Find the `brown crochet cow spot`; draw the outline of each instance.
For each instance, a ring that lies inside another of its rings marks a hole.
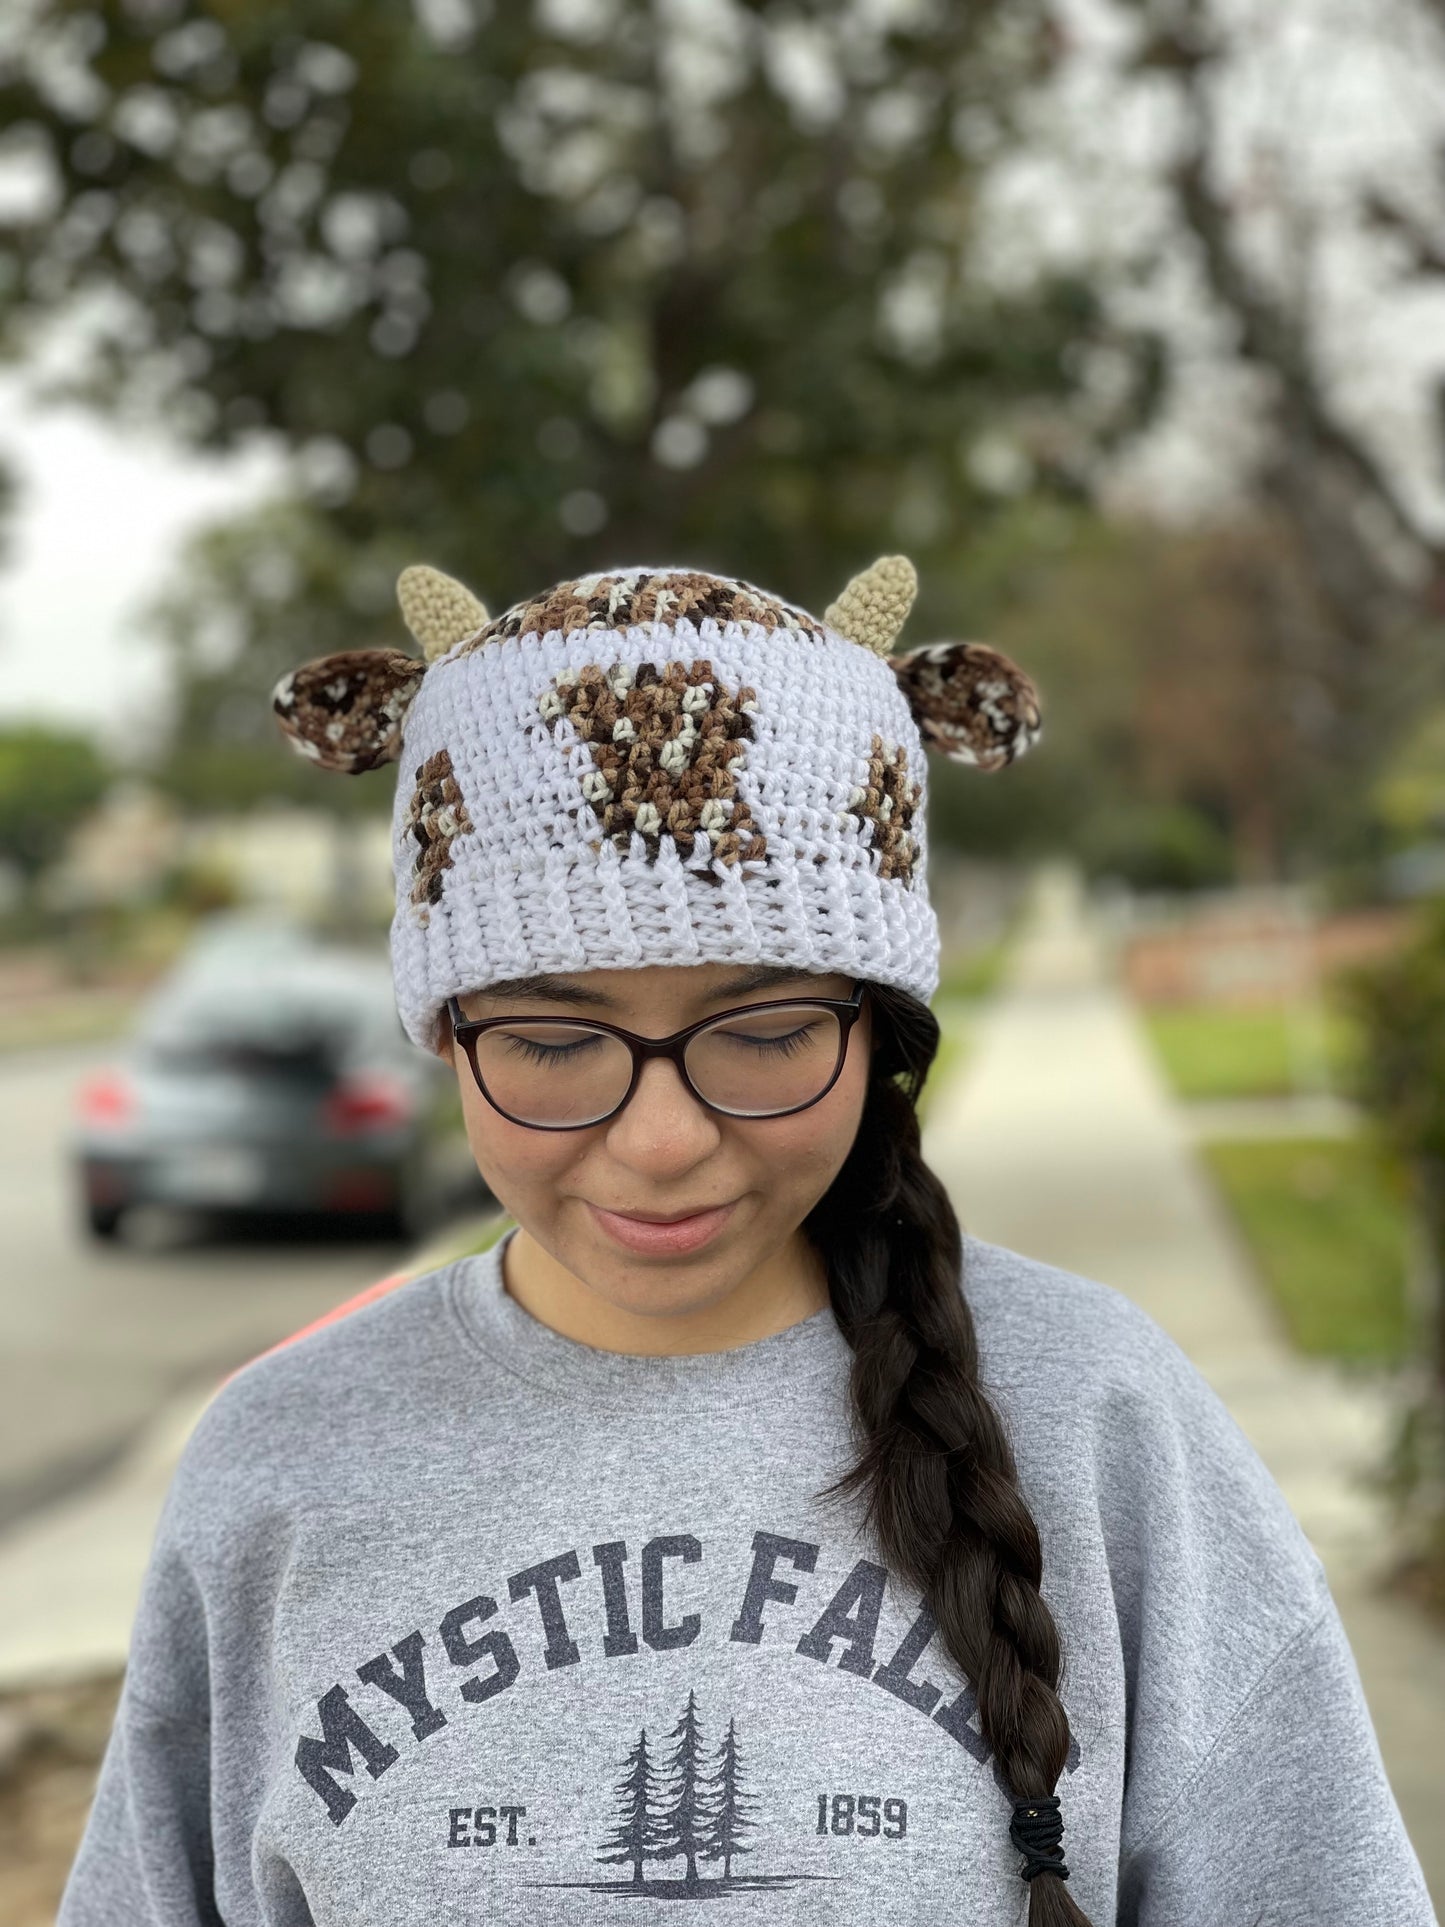
[[[814,616],[747,582],[699,571],[635,571],[594,576],[561,582],[539,596],[513,606],[491,622],[455,653],[465,655],[499,639],[528,634],[569,633],[578,629],[614,630],[646,622],[672,622],[684,617],[697,624],[706,619],[755,623],[769,630],[792,629],[821,639],[824,628]]]
[[[416,770],[416,786],[407,812],[406,829],[418,845],[413,863],[411,901],[422,907],[422,921],[426,921],[426,906],[442,900],[442,873],[452,866],[451,848],[457,837],[474,832],[448,751],[441,749],[423,763]]]
[[[666,836],[686,859],[703,845],[709,858],[728,867],[766,857],[766,844],[736,786],[752,730],[756,691],[746,685],[733,691],[720,681],[706,659],[690,663],[589,665],[555,678],[539,699],[539,712],[554,734],[565,720],[590,749],[592,766],[581,780],[584,800],[619,850],[628,851],[633,833],[641,835],[652,860]]]
[[[921,795],[921,786],[907,776],[907,750],[899,745],[886,744],[880,736],[873,736],[865,781],[851,795],[849,813],[872,829],[872,845],[880,854],[880,874],[884,879],[899,878],[907,884],[912,878],[919,846],[910,829]]]

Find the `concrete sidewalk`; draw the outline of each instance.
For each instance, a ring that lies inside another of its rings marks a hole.
[[[49,1507],[27,1516],[0,1536],[0,1693],[119,1674],[125,1665],[132,1622],[161,1507],[183,1445],[214,1390],[214,1380],[206,1378],[168,1403],[116,1464],[100,1478]]]
[[[1106,942],[1091,924],[1077,877],[1065,868],[1040,871],[1008,982],[979,1019],[966,1072],[934,1105],[924,1148],[972,1233],[1123,1290],[1171,1334],[1217,1390],[1274,1475],[1323,1561],[1353,1647],[1392,1784],[1439,1912],[1445,1904],[1445,1640],[1414,1607],[1379,1595],[1374,1585],[1382,1537],[1379,1503],[1357,1480],[1383,1449],[1389,1413],[1383,1394],[1328,1365],[1295,1355],[1192,1148],[1192,1126],[1169,1094],[1132,1006],[1113,980]]]

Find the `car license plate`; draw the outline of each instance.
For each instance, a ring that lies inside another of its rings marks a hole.
[[[170,1197],[196,1202],[235,1203],[252,1199],[261,1191],[264,1180],[262,1161],[256,1153],[243,1147],[229,1146],[199,1146],[162,1160],[157,1173],[159,1184]]]

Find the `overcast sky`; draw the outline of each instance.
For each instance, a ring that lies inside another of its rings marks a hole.
[[[276,461],[255,455],[223,463],[186,455],[162,438],[108,427],[78,408],[31,410],[22,405],[15,381],[0,382],[0,454],[19,476],[21,493],[0,567],[0,717],[60,720],[96,731],[117,748],[148,720],[167,685],[158,649],[139,632],[138,611],[159,588],[189,530],[258,497],[278,471]]]

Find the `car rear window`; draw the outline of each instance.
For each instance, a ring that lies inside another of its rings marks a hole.
[[[402,1036],[387,976],[372,981],[347,972],[328,975],[313,969],[244,974],[200,972],[188,979],[183,972],[153,998],[136,1039],[144,1057],[166,1067],[206,1066],[307,1080],[330,1078],[353,1064],[392,1053]]]

